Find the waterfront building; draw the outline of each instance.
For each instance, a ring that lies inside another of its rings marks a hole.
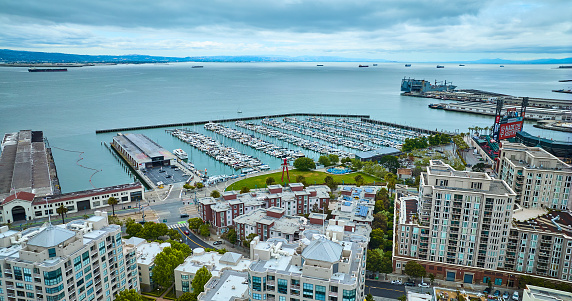
[[[500,150],[498,172],[499,178],[505,181],[517,193],[517,203],[526,208],[546,208],[562,210],[572,209],[572,195],[570,191],[572,183],[572,167],[540,147],[529,147],[519,143],[515,143],[503,142]]]
[[[289,183],[287,187],[283,187],[279,184],[275,185],[269,185],[268,188],[257,189],[247,193],[239,194],[235,191],[228,191],[224,193],[221,198],[217,199],[210,197],[202,198],[198,200],[198,213],[204,222],[210,222],[210,225],[219,233],[227,232],[227,228],[234,225],[234,220],[239,216],[253,211],[260,208],[265,208],[278,207],[284,209],[285,215],[296,215],[309,214],[315,209],[324,208],[324,206],[328,206],[330,189],[324,185],[313,186],[305,188],[303,184],[299,183]]]
[[[271,239],[267,241],[262,241],[257,237],[252,240],[250,247],[250,256],[254,261],[248,269],[248,285],[249,295],[252,300],[312,300],[352,301],[364,299],[365,283],[365,264],[368,240],[368,236],[344,232],[343,226],[331,224],[327,227],[324,235],[316,230],[307,230],[303,232],[300,240],[292,244],[283,239]]]
[[[504,267],[515,197],[514,191],[502,180],[494,179],[482,172],[457,171],[440,160],[431,160],[426,172],[421,173],[419,195],[408,194],[401,190],[396,196],[393,260],[395,272],[402,273],[405,265],[409,260],[415,260],[424,265],[428,273],[433,273],[439,278],[451,281],[460,280],[467,283],[477,283],[486,282],[493,278],[497,285],[506,284],[509,279],[508,273],[498,273]]]
[[[143,200],[144,194],[144,187],[139,183],[127,184],[62,194],[38,196],[33,193],[23,192],[14,193],[3,200],[0,204],[0,222],[11,222],[23,220],[29,220],[51,216],[58,216],[56,209],[62,205],[68,209],[67,214],[76,213],[82,211],[94,209],[106,209],[110,207],[106,202],[110,197],[114,197],[119,201],[118,205],[139,201]]]
[[[232,270],[223,270],[220,276],[213,276],[205,285],[205,289],[196,299],[200,301],[248,301],[248,272],[240,272]]]
[[[136,266],[134,262],[135,250],[124,248],[121,237],[121,229],[119,225],[108,224],[106,211],[96,211],[94,216],[85,220],[75,220],[66,224],[54,226],[50,224],[28,229],[21,232],[9,230],[7,226],[0,227],[0,265],[2,269],[2,280],[0,284],[0,300],[102,300],[111,301],[114,295],[125,289],[139,290]]]
[[[241,272],[246,272],[251,264],[252,260],[244,258],[242,254],[231,252],[227,252],[224,254],[220,254],[215,251],[207,252],[202,248],[195,248],[192,255],[186,258],[184,263],[180,264],[174,271],[176,296],[178,297],[186,292],[192,292],[192,288],[191,283],[198,270],[204,266],[209,270],[213,277],[222,277],[222,273],[229,270]]]
[[[549,288],[527,285],[523,292],[522,297],[522,301],[563,301],[572,300],[572,293]]]
[[[377,149],[376,149],[369,151],[364,152],[360,151],[356,151],[355,154],[355,158],[361,161],[376,161],[374,162],[380,161],[382,157],[387,156],[398,156],[403,153],[399,150],[399,149],[391,147],[385,147]]]
[[[373,219],[373,213],[375,205],[375,196],[380,187],[374,186],[365,186],[361,187],[349,186],[342,186],[340,189],[340,196],[336,203],[332,202],[332,210],[331,214],[333,217],[348,220],[354,222],[357,224],[367,224],[371,226]]]
[[[131,133],[123,134],[119,133],[117,136],[113,137],[112,146],[134,169],[139,170],[149,168],[173,165],[172,164],[176,161],[175,155],[165,149],[158,144],[142,134],[135,134]]]
[[[157,255],[162,252],[165,247],[170,247],[170,243],[167,242],[159,244],[158,242],[153,242],[149,243],[144,239],[136,237],[133,237],[125,241],[126,248],[127,247],[136,249],[136,255],[137,271],[138,269],[140,287],[142,291],[150,291],[155,288],[154,282],[152,279],[152,271],[155,265],[154,260]]]

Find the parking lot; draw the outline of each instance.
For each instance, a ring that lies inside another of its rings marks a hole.
[[[184,182],[188,180],[190,176],[185,174],[183,170],[180,169],[174,165],[173,166],[150,168],[152,169],[147,169],[142,173],[146,176],[154,183],[162,182],[166,185],[176,183]]]

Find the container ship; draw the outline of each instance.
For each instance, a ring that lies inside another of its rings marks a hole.
[[[67,70],[67,68],[44,68],[40,69],[34,68],[30,68],[29,67],[28,72],[66,72]]]
[[[447,81],[443,82],[439,82],[435,81],[433,85],[431,82],[424,80],[419,80],[408,78],[403,78],[401,85],[401,91],[407,93],[418,94],[422,94],[427,92],[438,91],[453,91],[457,86],[453,86],[451,82],[447,83]]]

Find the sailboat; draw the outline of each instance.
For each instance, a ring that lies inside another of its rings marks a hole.
[[[239,114],[243,112],[239,109],[237,109],[237,113]]]

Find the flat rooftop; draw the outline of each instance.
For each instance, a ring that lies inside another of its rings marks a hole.
[[[219,278],[213,277],[205,286],[206,293],[198,299],[204,301],[230,301],[240,297],[247,293],[248,289],[248,272],[241,272],[230,270],[225,270]]]
[[[572,216],[570,212],[560,211],[553,211],[550,213],[543,214],[534,218],[523,221],[515,220],[514,223],[518,228],[523,229],[529,230],[542,231],[554,233],[560,233],[572,237]],[[524,208],[524,212],[528,212],[528,210]]]
[[[47,151],[43,139],[43,132],[39,131],[23,130],[16,133],[11,133],[5,134],[2,144],[2,152],[0,155],[0,199],[4,198],[16,191],[20,192],[23,191],[33,193],[37,196],[45,196],[53,193],[51,182]]]
[[[143,134],[136,134],[128,133],[113,137],[113,140],[117,143],[137,161],[140,162],[148,162],[153,158],[162,157],[166,160],[176,159],[174,155],[156,143]]]

